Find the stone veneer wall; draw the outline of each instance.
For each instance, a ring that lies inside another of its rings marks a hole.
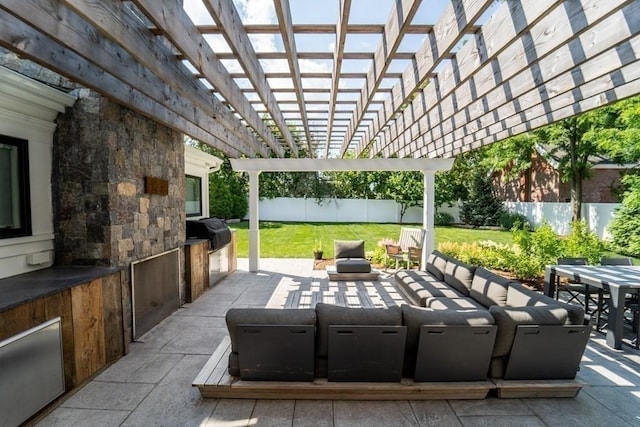
[[[144,117],[87,90],[83,90],[77,103],[58,119],[58,127],[53,150],[53,175],[54,221],[56,229],[56,264],[74,264],[128,267],[130,263],[171,249],[184,247],[185,221],[184,142],[181,134]],[[146,176],[162,178],[169,181],[169,192],[167,196],[145,193],[144,180]]]

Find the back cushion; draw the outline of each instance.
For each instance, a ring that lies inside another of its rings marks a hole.
[[[449,258],[446,264],[444,276],[444,281],[449,285],[466,296],[468,297],[476,267],[468,265],[454,258]]]
[[[427,260],[426,266],[426,270],[439,280],[444,282],[444,277],[447,261],[450,258],[437,250],[433,250]]]
[[[364,240],[334,240],[334,258],[364,258],[365,254],[364,247]]]
[[[266,325],[270,324],[277,325],[316,325],[316,312],[312,309],[289,309],[245,308],[232,308],[228,310],[225,319],[231,340],[232,348],[232,352],[237,352],[236,327],[240,324],[255,324]]]
[[[563,325],[567,322],[568,314],[567,310],[559,306],[535,307],[505,307],[493,306],[488,310],[494,318],[498,329],[494,346],[493,357],[499,357],[507,355],[511,349],[518,325]]]
[[[568,312],[567,325],[583,325],[584,321],[584,311],[582,307],[572,304],[567,304],[530,289],[520,283],[512,282],[508,289],[506,305],[509,307],[517,307],[532,306],[536,307],[553,306],[558,306],[563,308]]]
[[[475,272],[470,291],[470,296],[478,302],[487,307],[494,305],[505,306],[506,304],[508,289],[511,280],[502,277],[482,267],[478,267]]]
[[[403,323],[407,328],[406,349],[410,351],[417,349],[421,325],[429,325],[433,326],[440,325],[459,325],[463,326],[470,325],[475,326],[494,325],[494,319],[487,310],[437,310],[428,308],[424,308],[403,304],[402,307],[402,313]]]
[[[316,337],[316,356],[321,357],[328,357],[328,337],[330,325],[353,325],[402,326],[402,313],[400,307],[394,306],[387,308],[351,308],[322,303],[318,303],[315,310],[318,318]]]

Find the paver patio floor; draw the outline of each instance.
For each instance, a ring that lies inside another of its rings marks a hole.
[[[640,352],[625,346],[620,352],[607,347],[603,335],[593,333],[576,379],[588,384],[574,399],[502,399],[434,401],[386,401],[230,400],[203,399],[191,383],[214,350],[227,334],[224,316],[229,307],[257,307],[274,306],[285,300],[275,291],[300,285],[320,288],[326,285],[326,273],[312,270],[313,260],[262,259],[260,273],[249,273],[247,259],[238,261],[239,270],[209,290],[193,303],[185,305],[130,346],[130,352],[64,401],[39,422],[38,426],[255,426],[493,426],[640,426]],[[387,289],[393,278],[383,274],[381,278],[382,288]]]

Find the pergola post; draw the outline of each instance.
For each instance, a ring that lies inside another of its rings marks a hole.
[[[423,183],[423,227],[425,230],[425,239],[423,245],[421,264],[422,266],[426,266],[427,258],[434,248],[435,244],[434,213],[435,215],[435,175],[433,171],[423,171],[424,176]]]
[[[259,269],[260,245],[259,238],[259,177],[260,171],[249,171],[249,230],[248,234],[249,242],[249,272],[257,272]]]

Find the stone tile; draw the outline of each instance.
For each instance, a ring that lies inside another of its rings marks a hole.
[[[541,399],[523,399],[523,403],[527,405],[547,426],[570,427],[568,426],[586,427],[607,426],[611,427],[616,426],[627,426],[631,425],[597,401],[588,394],[581,391],[576,398],[561,398],[555,399],[551,398]]]
[[[203,299],[202,297],[192,303],[183,305],[180,310],[176,312],[176,315],[212,317],[223,317],[230,306],[236,298],[220,299],[211,298],[209,299]]]
[[[258,421],[251,417],[256,402],[255,400],[235,399],[220,399],[210,417],[201,427],[238,426],[256,425]]]
[[[292,425],[294,411],[295,401],[291,400],[257,400],[251,418],[258,426],[263,427],[273,426],[274,427],[288,426]]]
[[[461,426],[461,424],[450,405],[446,400],[428,400],[426,401],[411,401],[409,402],[416,418],[420,426],[427,426],[452,427]]]
[[[155,384],[161,381],[182,357],[182,354],[166,354],[154,353],[142,360],[136,359],[134,363],[119,363],[110,367],[95,379],[101,381],[120,382],[143,383],[150,383]]]
[[[120,410],[133,410],[149,393],[153,389],[153,385],[149,384],[123,383],[117,383],[98,381],[91,381],[75,394],[66,401],[60,406],[70,408],[93,409]]]
[[[217,403],[216,399],[203,399],[197,389],[191,386],[192,381],[207,360],[207,356],[195,355],[186,355],[135,409],[122,426],[143,426],[147,427],[154,426],[200,426],[208,421]]]
[[[293,427],[321,427],[326,426],[331,427],[334,425],[333,412],[333,405],[332,401],[324,400],[296,400],[293,421]]]
[[[128,411],[105,410],[85,409],[76,409],[60,407],[51,412],[47,417],[36,424],[39,427],[58,427],[81,426],[104,427],[119,427],[129,414]]]
[[[511,427],[515,426],[522,427],[544,427],[545,425],[540,419],[535,416],[515,415],[517,416],[510,415],[512,416],[468,416],[460,417],[463,426],[468,427]]]
[[[604,406],[612,413],[633,425],[640,423],[640,387],[618,387],[594,386],[585,388],[580,393],[585,393]]]
[[[370,427],[379,426],[383,427],[394,426],[417,426],[418,422],[408,402],[406,401],[334,401],[334,415],[335,425],[341,427],[358,427],[365,426]]]
[[[214,328],[214,325],[219,325],[219,320],[211,317],[172,315],[138,339],[138,341],[145,343],[148,346],[156,348],[162,348],[176,338],[186,334],[190,334],[192,330],[197,337],[201,329]]]
[[[210,356],[215,350],[221,342],[224,337],[228,335],[226,327],[224,328],[197,328],[196,333],[182,334],[175,337],[160,350],[163,353],[198,354]]]
[[[533,415],[530,409],[519,399],[500,399],[493,397],[489,397],[481,400],[451,400],[449,403],[457,416],[482,416],[486,415],[490,416],[507,415]]]

